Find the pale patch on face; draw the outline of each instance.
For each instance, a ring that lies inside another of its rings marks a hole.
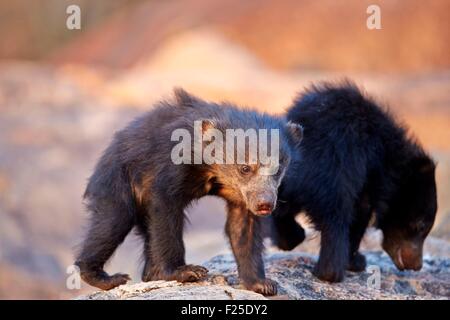
[[[263,216],[268,215],[276,208],[278,190],[285,172],[284,167],[279,174],[273,175],[269,175],[261,174],[261,170],[249,179],[247,183],[241,187],[241,192],[250,211],[255,214]]]

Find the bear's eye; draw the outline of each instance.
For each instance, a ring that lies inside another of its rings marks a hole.
[[[240,170],[241,174],[246,175],[250,174],[252,170],[250,166],[246,165],[245,165],[241,167]]]
[[[416,224],[416,229],[420,232],[425,231],[427,228],[427,226],[425,222],[423,221],[421,221]]]

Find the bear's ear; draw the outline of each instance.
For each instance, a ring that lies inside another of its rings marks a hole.
[[[419,171],[423,173],[433,173],[435,172],[436,164],[433,162],[429,162],[431,163],[423,164],[419,169]]]
[[[289,132],[296,144],[298,144],[302,141],[303,137],[303,132],[304,130],[302,125],[290,121],[287,123],[287,127]]]
[[[212,129],[219,129],[219,123],[218,119],[214,118],[210,118],[206,119],[202,119],[198,120],[201,121],[202,133],[205,133],[207,130]]]
[[[412,161],[413,170],[420,173],[427,174],[434,174],[436,166],[435,162],[429,157],[425,155],[420,155],[415,157],[414,157]]]
[[[186,91],[183,89],[179,87],[175,87],[174,90],[174,94],[177,104],[180,106],[194,107],[196,105],[204,101],[195,96],[190,94]]]

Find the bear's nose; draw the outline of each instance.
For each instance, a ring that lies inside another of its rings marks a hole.
[[[404,269],[418,271],[422,268],[422,254],[421,250],[417,245],[413,244],[408,244],[410,245],[403,246],[399,251],[399,259],[404,267]]]
[[[273,204],[269,202],[262,202],[257,205],[257,212],[255,213],[262,215],[266,215],[271,213],[273,209]]]

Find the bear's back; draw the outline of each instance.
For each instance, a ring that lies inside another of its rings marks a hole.
[[[376,154],[380,156],[395,149],[397,145],[404,145],[409,144],[405,129],[399,124],[395,120],[388,110],[381,106],[374,100],[366,95],[352,82],[344,81],[343,83],[337,84],[324,83],[310,88],[295,101],[293,106],[288,110],[287,119],[300,124],[304,126],[304,136],[303,147],[311,150],[318,149],[333,149],[335,153],[354,152],[360,151],[364,155]]]

